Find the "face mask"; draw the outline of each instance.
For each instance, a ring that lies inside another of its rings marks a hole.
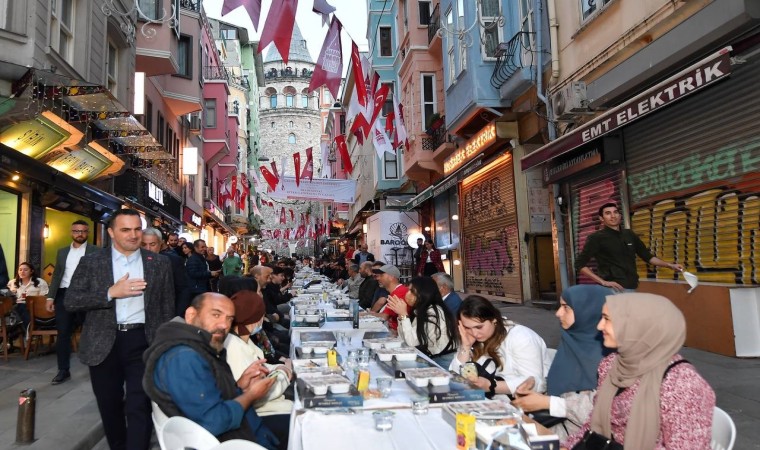
[[[255,327],[251,333],[251,336],[258,334],[263,328],[263,324],[259,324],[256,328]]]

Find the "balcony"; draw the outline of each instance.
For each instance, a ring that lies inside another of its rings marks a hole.
[[[180,8],[186,10],[198,13],[200,12],[200,8],[201,0],[180,0]]]
[[[225,67],[219,66],[204,66],[204,81],[212,81],[216,80],[225,81],[229,83],[230,79],[230,75],[228,71]]]
[[[278,70],[275,68],[271,68],[269,71],[265,72],[265,79],[284,78],[304,78],[309,79],[313,76],[313,71],[305,68],[299,71],[294,69],[290,67],[285,67],[287,68]]]
[[[490,82],[493,87],[500,90],[502,99],[513,99],[520,95],[533,84],[531,77],[530,70],[536,59],[536,53],[534,43],[534,33],[520,31],[511,38],[508,42],[499,44],[496,53],[497,60],[491,78]]]
[[[443,144],[452,142],[451,136],[448,133],[444,122],[442,125],[435,129],[430,129],[426,131],[427,137],[422,137],[422,150],[427,151],[435,151]]]
[[[431,14],[428,26],[428,42],[432,45],[433,40],[438,36],[438,32],[440,28],[440,17],[439,4],[436,4],[434,9]]]

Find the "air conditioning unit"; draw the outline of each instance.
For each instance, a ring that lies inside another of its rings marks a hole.
[[[209,186],[204,186],[203,189],[203,199],[206,200],[214,200],[210,197],[212,197],[211,187]]]
[[[585,82],[572,82],[565,86],[559,91],[552,95],[552,109],[555,120],[566,121],[572,121],[577,119],[579,115],[587,114],[591,112],[588,101],[587,96],[586,86]]]
[[[200,113],[194,113],[190,115],[189,120],[189,131],[195,133],[200,133],[201,129],[201,120]]]

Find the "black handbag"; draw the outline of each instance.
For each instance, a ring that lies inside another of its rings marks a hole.
[[[564,422],[568,418],[562,417],[558,417],[550,415],[548,408],[543,410],[539,410],[528,413],[531,418],[535,421],[539,423],[543,426],[547,428],[553,427]]]
[[[608,438],[588,429],[580,441],[576,445],[572,447],[572,450],[624,450],[624,446],[613,439],[615,438]]]

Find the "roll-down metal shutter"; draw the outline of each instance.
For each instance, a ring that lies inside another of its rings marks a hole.
[[[730,78],[624,129],[624,141],[628,172],[627,184],[632,214],[632,228],[658,257],[668,261],[677,261],[699,276],[700,280],[736,284],[757,284],[760,277],[760,131],[760,92],[757,82],[760,77],[760,59],[734,66]],[[673,279],[674,275],[671,270],[648,268],[639,260],[640,277]]]
[[[613,202],[621,206],[621,171],[615,168],[602,168],[570,182],[573,235],[573,246],[576,256],[582,249],[588,236],[602,227],[598,215],[598,209],[606,203]],[[589,277],[580,276],[576,275],[576,283],[594,283]],[[587,266],[596,271],[596,263],[593,259]],[[581,268],[575,267],[576,271]]]
[[[478,293],[504,297],[509,300],[522,301],[519,240],[515,199],[513,163],[511,153],[499,157],[494,161],[462,182],[461,222],[462,246],[464,253],[465,275],[465,291],[469,293]]]

